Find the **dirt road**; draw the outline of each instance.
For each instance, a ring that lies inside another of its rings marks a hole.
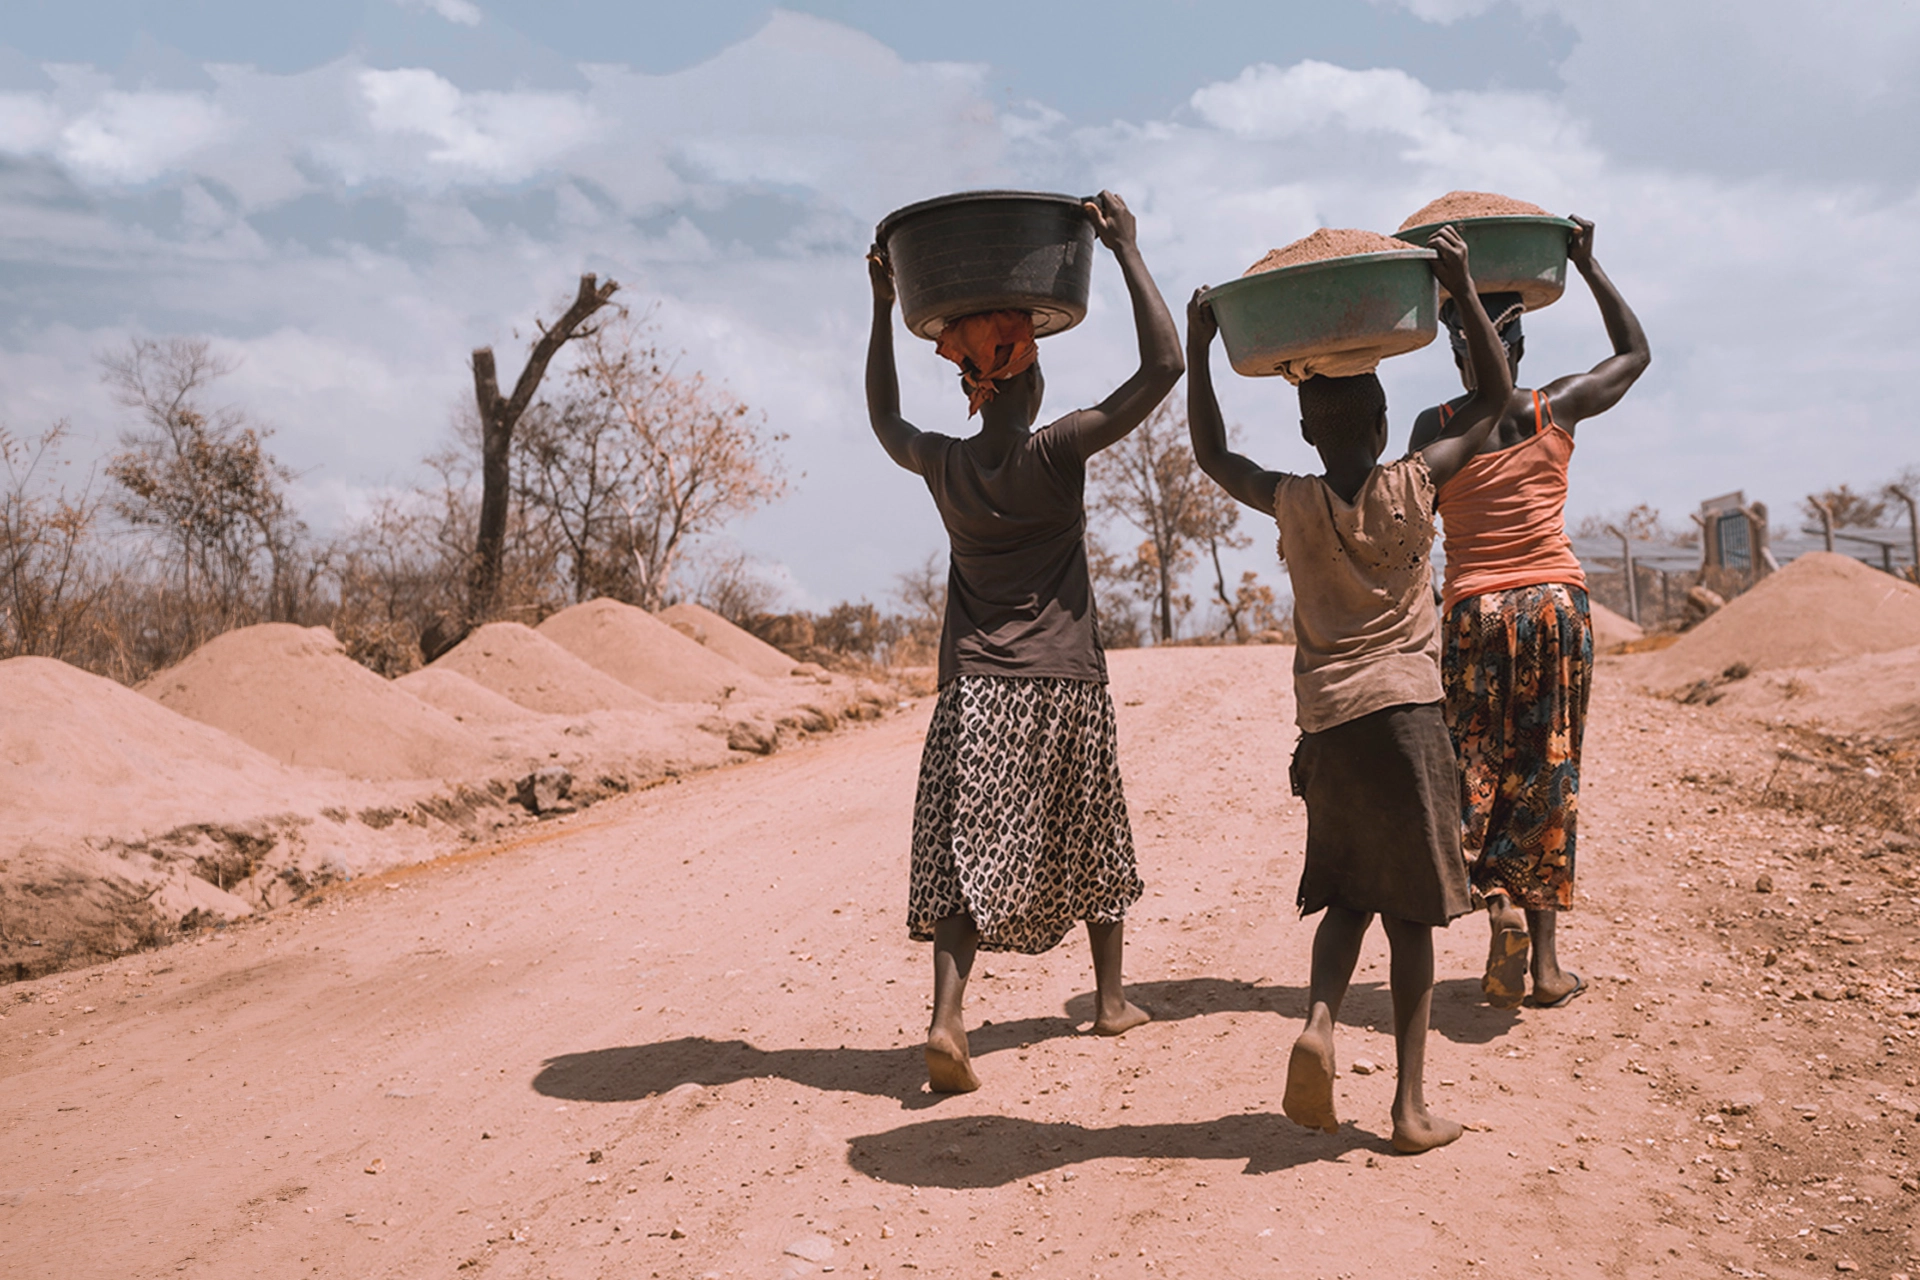
[[[1618,663],[1603,672],[1589,747],[1580,913],[1565,924],[1565,958],[1594,988],[1563,1011],[1494,1012],[1478,998],[1483,926],[1464,919],[1443,935],[1428,1098],[1473,1129],[1455,1146],[1412,1159],[1389,1153],[1390,1046],[1384,940],[1372,935],[1341,1031],[1340,1134],[1303,1132],[1280,1116],[1281,1070],[1303,1006],[1309,930],[1291,911],[1305,816],[1283,781],[1293,738],[1288,649],[1123,652],[1112,659],[1130,801],[1149,893],[1128,924],[1131,991],[1157,1021],[1115,1042],[1084,1037],[1091,969],[1077,938],[1041,959],[983,955],[970,1000],[981,1092],[937,1100],[920,1087],[929,958],[901,926],[912,787],[929,702],[873,727],[601,805],[504,847],[377,879],[220,935],[0,991],[0,1273],[10,1277],[291,1276],[776,1277],[829,1271],[884,1276],[1792,1276],[1920,1270],[1914,1152],[1920,1013],[1906,979],[1920,970],[1911,857],[1812,814],[1758,805],[1779,768],[1775,743],[1757,728],[1633,694]]]

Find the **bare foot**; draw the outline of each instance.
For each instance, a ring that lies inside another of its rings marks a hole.
[[[1416,1154],[1449,1144],[1461,1136],[1463,1129],[1460,1124],[1434,1115],[1422,1108],[1418,1111],[1395,1115],[1391,1143],[1395,1151],[1404,1154]]]
[[[1489,902],[1489,918],[1492,931],[1486,968],[1482,981],[1483,991],[1492,1007],[1506,1009],[1517,1007],[1525,997],[1530,943],[1524,916],[1510,905],[1504,896],[1496,896]]]
[[[981,1083],[972,1068],[964,1032],[957,1038],[945,1030],[937,1028],[929,1031],[925,1054],[930,1089],[937,1093],[963,1093],[977,1090]]]
[[[1119,1036],[1127,1031],[1151,1021],[1151,1015],[1131,1002],[1123,1001],[1120,1010],[1111,1016],[1103,1012],[1097,1015],[1090,1030],[1095,1034],[1106,1036]]]
[[[1335,1062],[1332,1038],[1309,1029],[1296,1040],[1291,1052],[1283,1100],[1283,1110],[1288,1118],[1302,1127],[1336,1133],[1339,1127],[1333,1096]]]

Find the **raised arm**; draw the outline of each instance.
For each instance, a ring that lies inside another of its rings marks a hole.
[[[1210,304],[1203,299],[1204,289],[1196,290],[1188,306],[1188,416],[1190,436],[1195,458],[1201,469],[1235,499],[1267,516],[1273,515],[1275,490],[1281,473],[1269,471],[1229,448],[1226,432],[1211,379],[1209,350],[1218,326]]]
[[[1074,444],[1083,460],[1116,442],[1135,429],[1172,389],[1184,371],[1178,332],[1161,295],[1145,265],[1137,246],[1135,217],[1119,196],[1105,190],[1085,207],[1099,239],[1116,255],[1131,299],[1140,357],[1140,367],[1110,395],[1093,408],[1079,410],[1056,425]]]
[[[1650,364],[1650,347],[1639,321],[1600,266],[1593,259],[1594,223],[1575,215],[1576,230],[1569,247],[1569,259],[1589,285],[1601,313],[1614,353],[1585,373],[1560,378],[1542,389],[1551,402],[1554,421],[1571,433],[1577,422],[1604,412],[1618,402]]]
[[[1466,243],[1452,226],[1446,226],[1428,241],[1438,255],[1431,269],[1455,302],[1466,337],[1474,380],[1474,392],[1453,415],[1439,435],[1418,450],[1426,462],[1436,487],[1446,482],[1473,458],[1503,413],[1512,394],[1513,384],[1505,349],[1478,296],[1470,274]]]
[[[883,248],[876,243],[867,256],[873,295],[873,315],[866,369],[866,390],[871,428],[894,463],[919,475],[921,470],[915,446],[923,433],[901,417],[899,386],[894,352],[892,314],[895,292],[892,270]]]

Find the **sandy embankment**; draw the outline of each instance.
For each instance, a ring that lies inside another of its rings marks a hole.
[[[327,630],[265,624],[220,636],[134,691],[47,659],[0,662],[0,749],[10,784],[0,794],[0,978],[22,978],[164,940],[180,930],[281,906],[320,886],[431,857],[533,819],[516,785],[535,770],[566,770],[563,800],[550,788],[539,794],[559,808],[578,807],[664,779],[739,761],[894,706],[891,690],[790,663],[781,675],[751,672],[644,611],[603,600],[558,613],[537,630],[509,623],[487,625],[426,670],[390,682],[352,662]],[[758,642],[711,614],[705,630],[743,653]]]
[[[1130,992],[1157,1020],[1116,1041],[1084,1036],[1091,971],[1079,938],[1042,957],[982,956],[968,1000],[982,1091],[940,1100],[921,1091],[929,954],[902,935],[914,774],[930,699],[880,725],[626,797],[434,865],[362,880],[194,943],[17,985],[0,1021],[0,1273],[12,1277],[316,1276],[661,1277],[854,1275],[1139,1280],[1176,1276],[1547,1276],[1612,1280],[1910,1273],[1920,1252],[1920,993],[1920,883],[1894,835],[1778,803],[1776,733],[1727,708],[1641,694],[1650,656],[1602,659],[1587,742],[1577,910],[1562,922],[1563,956],[1593,987],[1564,1010],[1490,1010],[1478,995],[1485,926],[1470,917],[1441,932],[1427,1083],[1434,1109],[1473,1125],[1456,1145],[1408,1159],[1387,1147],[1393,1074],[1385,946],[1372,934],[1341,1018],[1338,1134],[1304,1132],[1280,1115],[1281,1069],[1304,1007],[1311,925],[1293,918],[1305,814],[1284,783],[1292,746],[1288,648],[1131,651],[1110,656],[1127,790],[1148,893],[1127,921]]]

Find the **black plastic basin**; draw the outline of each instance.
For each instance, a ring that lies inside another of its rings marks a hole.
[[[892,262],[897,293],[908,329],[922,337],[935,340],[948,321],[984,311],[1019,310],[1032,314],[1037,336],[1063,332],[1086,317],[1095,237],[1081,198],[1057,194],[1008,191],[982,191],[954,194],[909,205],[888,215],[877,227],[876,238]]]

